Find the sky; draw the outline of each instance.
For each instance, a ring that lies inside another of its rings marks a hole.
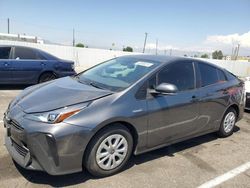
[[[72,39],[73,27],[75,30],[76,43],[80,42],[91,47],[95,47],[120,49],[124,46],[129,46],[133,47],[135,51],[142,51],[146,31],[148,34],[146,52],[154,53],[156,46],[156,40],[158,40],[158,50],[164,52],[172,50],[181,51],[210,52],[214,50],[221,50],[226,54],[230,55],[233,47],[240,43],[240,55],[250,55],[250,0],[128,0],[124,1],[116,0],[52,0],[0,0],[0,32],[7,33],[7,18],[10,18],[10,33],[16,33],[37,36],[52,42],[68,45],[72,45]]]

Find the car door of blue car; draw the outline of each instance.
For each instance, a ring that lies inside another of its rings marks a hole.
[[[10,59],[11,55],[11,47],[3,46],[1,47],[0,48],[0,84],[7,84],[11,82],[12,78],[12,60]]]
[[[13,70],[13,81],[16,83],[20,83],[24,84],[29,83],[37,83],[37,81],[40,75],[46,64],[45,65],[45,60],[41,59],[37,51],[33,49],[25,47],[15,47],[14,52],[14,56],[12,68]]]

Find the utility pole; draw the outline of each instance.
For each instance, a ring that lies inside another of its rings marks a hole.
[[[235,60],[237,60],[239,52],[240,45],[239,43],[237,47],[237,51],[236,55]]]
[[[156,56],[158,53],[158,39],[156,39]]]
[[[73,27],[73,48],[75,45],[75,31]]]
[[[143,49],[143,54],[145,51],[146,44],[147,40],[147,37],[148,33],[146,31],[145,33],[145,37]]]
[[[233,54],[234,59],[232,60],[236,60],[237,47],[235,47],[234,50],[234,56]]]
[[[231,60],[235,59],[234,58],[234,47],[232,47]]]
[[[10,32],[10,21],[8,17],[7,22],[8,35]]]

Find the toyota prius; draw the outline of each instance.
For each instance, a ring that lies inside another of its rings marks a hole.
[[[226,70],[207,62],[189,58],[145,55],[132,55],[115,58],[104,62],[72,77],[66,77],[32,86],[26,89],[10,103],[4,117],[4,125],[6,129],[5,144],[10,155],[20,166],[27,169],[44,171],[52,175],[69,174],[87,169],[91,174],[101,177],[112,175],[120,171],[127,163],[131,155],[136,155],[175,143],[212,132],[216,132],[222,137],[230,136],[234,132],[235,123],[242,118],[245,100],[244,91],[244,83],[235,76]]]

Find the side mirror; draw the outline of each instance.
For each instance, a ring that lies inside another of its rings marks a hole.
[[[176,94],[178,90],[176,86],[173,84],[166,83],[162,83],[156,87],[156,88],[149,93],[153,94],[157,94],[168,95],[172,95]]]

